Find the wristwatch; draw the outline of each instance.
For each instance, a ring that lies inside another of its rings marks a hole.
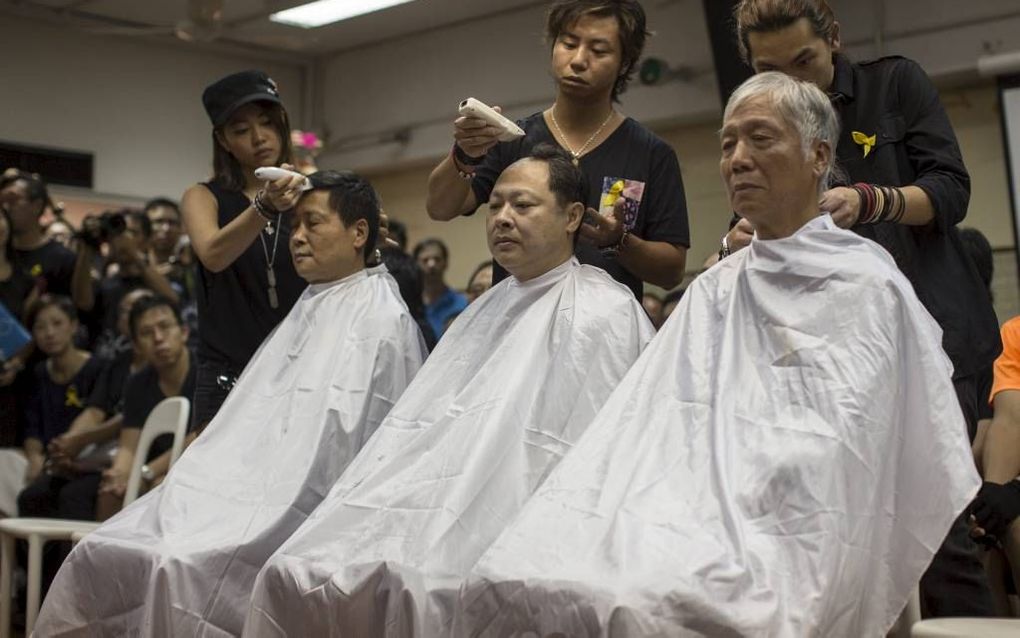
[[[146,482],[151,483],[157,477],[153,471],[147,464],[143,464],[140,471],[141,476]]]
[[[614,244],[602,247],[599,249],[602,255],[609,257],[616,257],[625,246],[630,233],[625,227],[620,239]]]

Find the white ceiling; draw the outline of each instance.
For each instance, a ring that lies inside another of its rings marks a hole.
[[[309,0],[224,0],[222,27],[216,39],[218,43],[314,57],[505,12],[546,4],[548,0],[419,0],[341,22],[309,30],[273,23],[267,19],[270,13],[305,3]],[[188,17],[190,0],[1,0],[0,12],[61,22],[74,28],[106,34],[177,40],[172,34],[174,27]]]

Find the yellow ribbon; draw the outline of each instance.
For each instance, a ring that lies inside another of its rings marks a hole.
[[[33,277],[37,277],[41,275],[43,271],[41,264],[35,264],[30,268],[30,273]]]
[[[77,389],[73,384],[67,388],[65,399],[65,405],[69,407],[84,407],[78,395]]]
[[[866,134],[858,131],[852,131],[852,137],[854,142],[863,147],[863,157],[867,157],[871,150],[876,145],[876,135],[867,136]]]

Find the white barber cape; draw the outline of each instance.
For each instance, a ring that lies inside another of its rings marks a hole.
[[[313,515],[267,563],[259,575],[245,629],[245,636],[433,636],[443,631],[461,579],[586,428],[653,335],[653,329],[632,293],[601,270],[571,260],[531,281],[503,280],[470,306],[451,326],[417,377],[377,432]]]
[[[754,242],[697,278],[661,332],[608,401],[583,438],[532,497],[514,523],[491,546],[461,590],[456,629],[459,636],[563,635],[574,637],[697,636],[884,636],[951,526],[979,486],[939,329],[889,257],[878,245],[839,228],[826,216],[811,221],[790,238]]]
[[[35,633],[40,636],[239,636],[255,577],[262,564],[309,515],[388,413],[420,367],[426,353],[420,333],[383,266],[330,283],[309,285],[285,319],[256,352],[215,418],[179,460],[161,487],[144,496],[79,543],[62,567],[46,599]]]

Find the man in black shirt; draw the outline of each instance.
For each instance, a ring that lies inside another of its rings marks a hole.
[[[118,305],[126,293],[139,288],[147,288],[175,303],[179,303],[179,296],[165,276],[149,261],[148,254],[152,228],[148,217],[139,211],[126,210],[104,214],[102,219],[93,217],[84,221],[82,234],[85,238],[81,243],[75,266],[73,282],[76,302],[80,310],[91,313],[92,319],[91,325],[93,349],[96,353],[107,358],[114,358],[120,353],[130,349],[130,344],[118,336],[117,325]],[[110,262],[116,266],[116,272],[104,277],[96,284],[92,281],[91,267],[102,242],[108,245]],[[99,225],[105,225],[106,231],[100,234]]]
[[[153,408],[165,398],[176,396],[191,397],[194,391],[196,367],[192,364],[192,356],[186,346],[188,332],[175,305],[163,297],[153,296],[140,299],[131,308],[129,325],[135,347],[144,355],[149,364],[129,377],[124,388],[124,406],[119,448],[111,468],[104,473],[100,492],[102,497],[96,508],[102,514],[109,514],[119,510],[137,448],[141,429]],[[169,468],[169,451],[172,441],[168,435],[156,439],[146,457],[151,460],[142,467],[142,478],[149,487],[164,476]],[[188,442],[194,438],[189,435]]]
[[[0,203],[11,216],[15,260],[24,272],[41,283],[42,291],[67,296],[71,296],[71,283],[75,260],[75,254],[56,241],[48,239],[39,219],[49,203],[49,196],[45,185],[39,177],[26,173],[16,171],[5,173],[0,180]]]
[[[925,306],[943,329],[943,346],[954,366],[954,384],[972,438],[975,432],[980,404],[989,398],[979,396],[986,374],[1001,349],[997,321],[988,294],[962,245],[956,226],[967,213],[970,183],[953,130],[931,82],[916,62],[896,56],[855,64],[840,53],[839,26],[825,0],[745,0],[736,8],[737,36],[741,50],[756,72],[781,71],[826,89],[841,120],[842,132],[837,148],[838,165],[846,174],[842,184],[823,193],[818,207],[831,215],[835,223],[876,241],[891,254]],[[922,598],[931,616],[992,614],[986,579],[962,521],[958,522],[922,580]],[[738,223],[724,239],[722,254],[745,245],[749,238]]]
[[[583,195],[591,211],[581,229],[576,251],[581,262],[601,267],[641,298],[643,281],[671,289],[682,280],[689,237],[684,191],[676,154],[667,144],[633,120],[615,111],[614,104],[626,87],[643,49],[646,34],[644,10],[636,0],[608,3],[596,0],[559,0],[551,5],[545,32],[552,45],[551,71],[557,85],[557,99],[551,107],[517,122],[527,135],[512,142],[498,143],[498,130],[479,118],[463,117],[456,119],[454,148],[430,175],[427,208],[432,219],[445,220],[472,213],[487,200],[495,182],[504,169],[542,142],[556,144],[569,152],[585,174],[587,184]],[[497,263],[494,267],[494,284],[507,275]]]

